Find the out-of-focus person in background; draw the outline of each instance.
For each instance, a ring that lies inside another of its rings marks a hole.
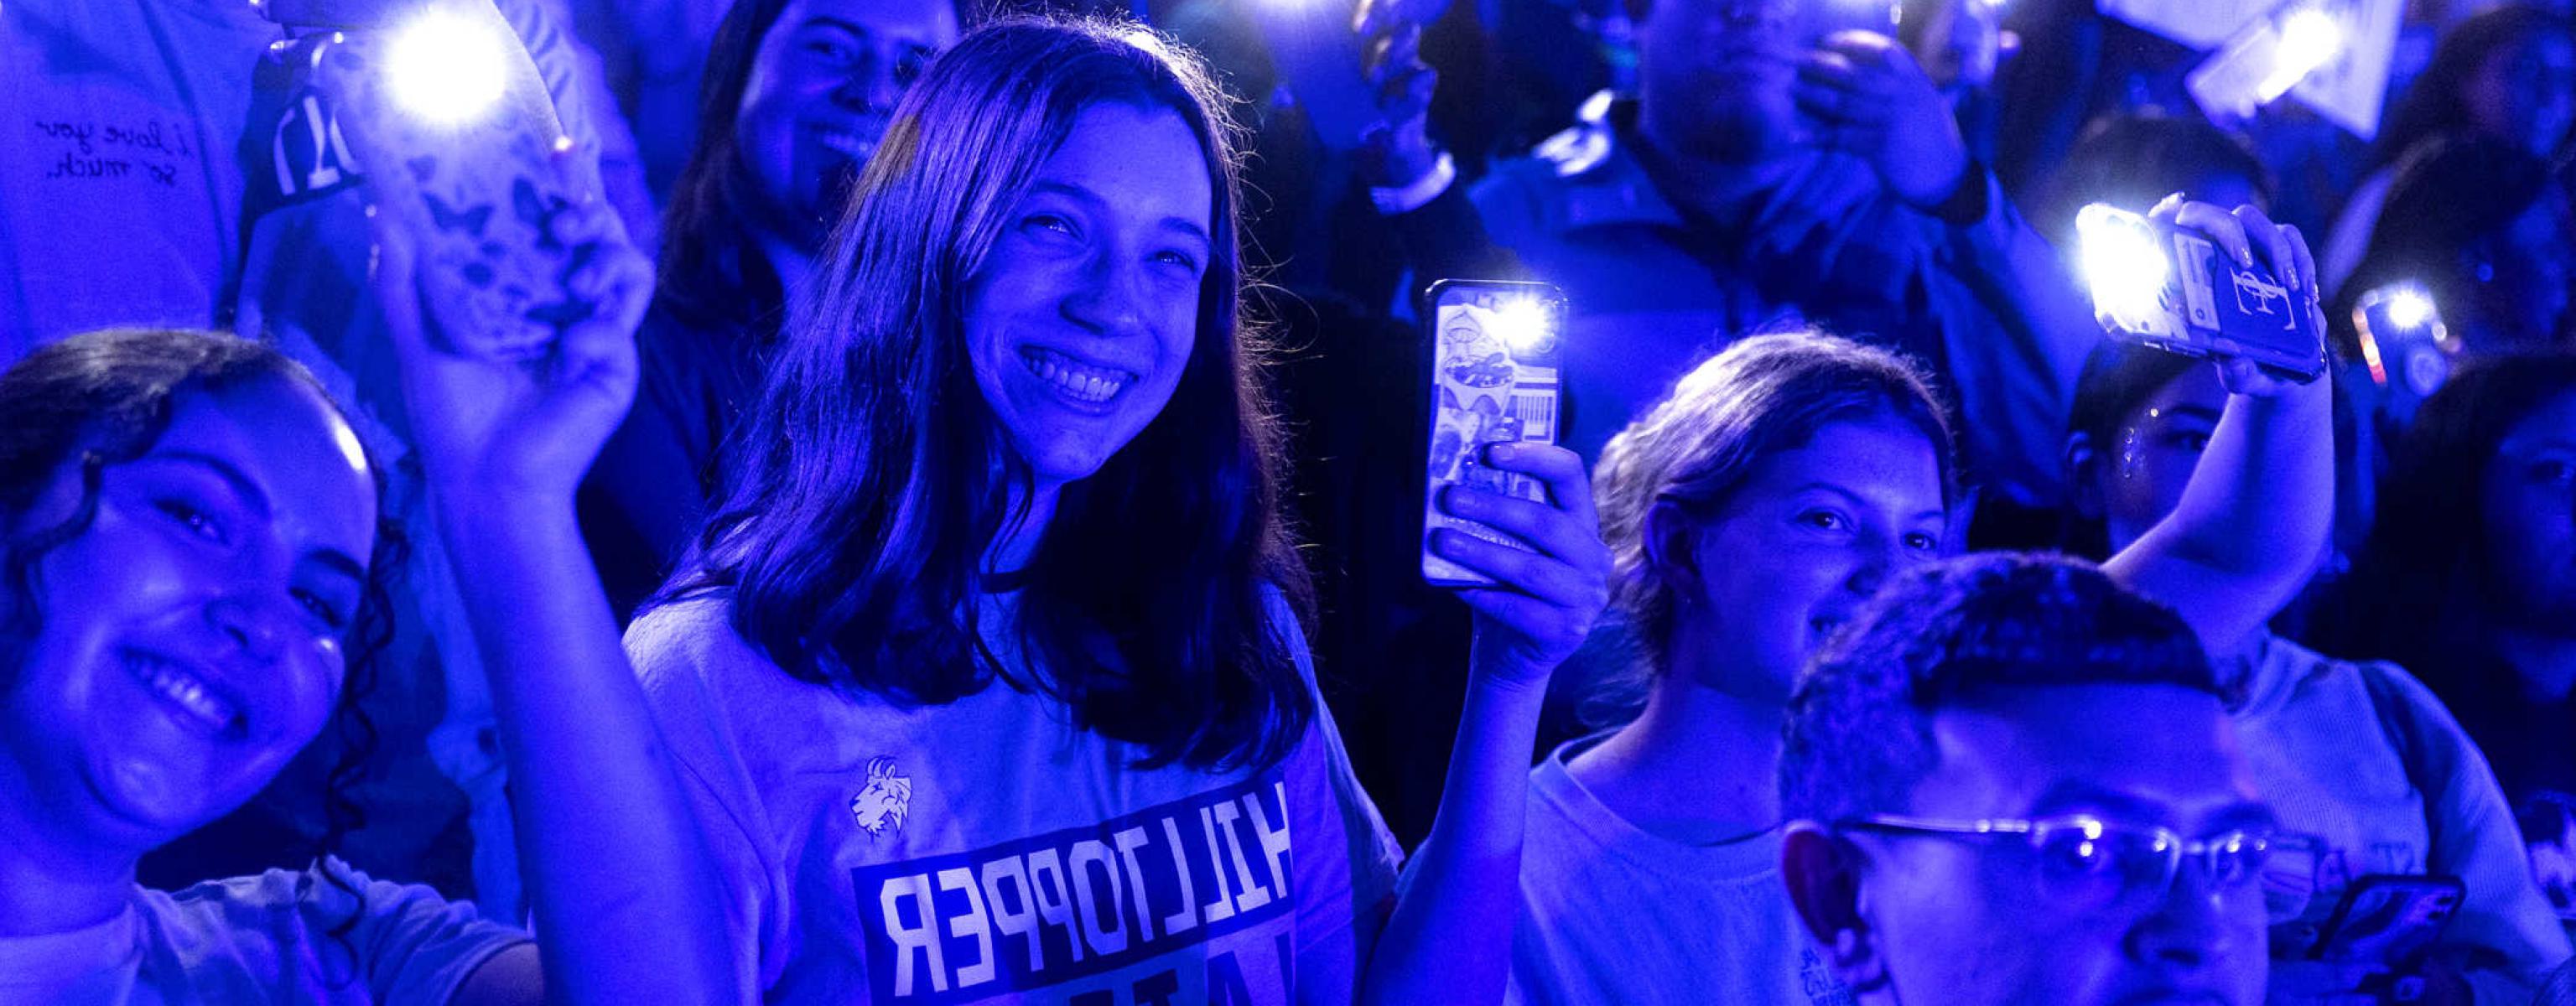
[[[664,223],[657,297],[639,338],[643,372],[635,406],[594,467],[583,491],[583,524],[621,619],[664,581],[704,521],[719,450],[760,388],[771,352],[832,226],[844,214],[852,184],[885,133],[896,101],[928,60],[959,37],[959,17],[953,0],[741,0],[718,29],[704,77],[695,148],[679,178]]]
[[[1574,307],[1566,339],[1566,442],[1589,457],[1696,361],[1751,332],[1802,321],[1906,352],[1929,363],[1939,385],[1975,421],[1963,427],[1969,480],[2015,503],[2052,505],[2061,489],[2053,445],[2075,374],[2097,333],[2053,250],[2026,225],[1964,143],[1947,99],[1908,51],[1884,35],[1854,31],[1813,37],[1812,0],[1640,0],[1630,5],[1638,33],[1638,93],[1601,93],[1585,103],[1575,124],[1524,159],[1501,163],[1473,192],[1492,243],[1515,254],[1528,274],[1565,287]]]
[[[2390,660],[2410,668],[2441,696],[2485,754],[2522,824],[2544,887],[2564,917],[2576,919],[2576,883],[2569,820],[2576,788],[2576,636],[2576,354],[2558,350],[2472,361],[2427,401],[2395,453],[2375,527],[2320,648],[2350,658]]]
[[[2429,297],[2462,354],[2478,356],[2563,345],[2568,337],[2570,283],[2576,281],[2576,222],[2564,173],[2516,144],[2496,139],[2438,137],[2413,148],[2398,165],[2368,249],[2333,304],[2329,319],[2344,335],[2339,351],[2353,359],[2351,309],[2365,293],[2391,284],[2414,283]]]
[[[2429,64],[2388,112],[2369,156],[2368,173],[2346,201],[2319,252],[2329,298],[2340,294],[2367,252],[2402,161],[2418,146],[2441,137],[2497,140],[2546,161],[2561,153],[2576,119],[2576,32],[2563,12],[2515,2],[2478,13],[2448,29]]]

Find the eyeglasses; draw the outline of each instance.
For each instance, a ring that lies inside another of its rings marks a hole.
[[[2233,830],[2191,841],[2167,827],[2118,823],[2083,814],[2038,820],[2000,819],[1949,821],[1894,815],[1874,815],[1840,822],[1838,828],[1955,839],[2019,837],[2032,855],[2032,871],[2041,891],[2062,906],[2089,911],[2136,909],[2165,898],[2186,859],[2199,864],[2214,889],[2235,892],[2261,886],[2268,920],[2274,924],[2301,918],[2313,897],[2322,842],[2316,838],[2263,826]]]

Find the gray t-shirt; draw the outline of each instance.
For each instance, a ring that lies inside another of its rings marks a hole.
[[[333,859],[323,868],[364,894],[363,903],[313,870],[281,871],[200,884],[175,893],[135,888],[125,910],[100,925],[69,933],[0,939],[0,1002],[70,1006],[249,1006],[268,1002],[325,1005],[445,1006],[468,976],[498,953],[529,940],[524,933],[478,919],[471,904],[446,901],[427,887],[373,881]],[[356,923],[341,937],[332,933],[356,916]]]
[[[1400,852],[1356,781],[1322,700],[1304,739],[1275,767],[1221,771],[1135,765],[1136,749],[1071,725],[1062,703],[999,683],[948,704],[911,706],[790,677],[731,629],[725,602],[699,599],[654,609],[634,622],[625,640],[722,875],[741,977],[769,1002],[1041,1006],[1291,1006],[1347,1003],[1392,898]],[[1294,639],[1286,605],[1273,603],[1273,618]]]
[[[1798,919],[1779,873],[1781,834],[1777,828],[1741,841],[1711,846],[1687,845],[1648,833],[1621,819],[1567,771],[1567,761],[1600,737],[1561,746],[1533,771],[1507,1005],[1536,1006],[1618,1003],[1627,1006],[1700,1006],[1710,1003],[1846,1006],[1854,1002]]]

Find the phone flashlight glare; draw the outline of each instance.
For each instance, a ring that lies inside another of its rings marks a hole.
[[[509,40],[498,38],[491,26],[457,12],[433,9],[398,29],[388,41],[385,70],[395,104],[408,114],[436,125],[461,126],[480,116],[501,100],[505,89]]]

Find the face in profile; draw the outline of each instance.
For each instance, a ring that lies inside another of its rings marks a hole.
[[[956,43],[960,31],[949,0],[789,0],[758,46],[739,110],[734,140],[773,210],[784,220],[812,231],[792,237],[818,244],[848,187],[882,138],[897,100],[934,54]]]
[[[1213,190],[1208,162],[1192,129],[1172,110],[1103,102],[1079,112],[1066,139],[1041,167],[966,284],[962,325],[975,381],[1017,455],[1030,465],[1041,487],[1087,478],[1139,434],[1161,411],[1180,382],[1196,336],[1203,279],[1217,251],[1212,243]]]
[[[2064,1004],[2198,1003],[2252,1006],[2263,1001],[2267,973],[2266,912],[2260,876],[2218,880],[2194,857],[2185,857],[2169,885],[2123,881],[2056,862],[2016,839],[1854,833],[1867,858],[1858,896],[1873,952],[1898,1000],[1910,1006],[2016,1003]],[[2080,814],[2115,823],[2168,828],[2187,841],[2272,825],[2271,813],[2256,799],[2226,711],[2214,696],[2171,685],[2088,684],[2006,689],[1932,714],[1937,765],[1912,791],[1909,815],[1946,820],[2044,819]]]
[[[89,530],[43,555],[33,579],[41,620],[0,700],[0,768],[54,819],[109,848],[149,849],[244,804],[319,732],[333,709],[345,672],[345,640],[362,596],[377,514],[373,482],[353,432],[318,392],[284,378],[262,378],[218,392],[184,391],[172,397],[168,429],[143,456],[104,468]],[[67,464],[30,513],[10,515],[12,536],[62,523],[81,498],[78,471]]]
[[[2194,366],[2177,376],[2119,419],[2110,444],[2090,445],[2092,455],[2080,474],[2092,483],[2085,488],[2098,496],[2112,550],[2125,548],[2175,509],[2214,432],[2225,405],[2226,393],[2213,367]]]
[[[1681,610],[1703,612],[1714,628],[1716,659],[1706,662],[1726,676],[1710,686],[1784,703],[1796,674],[1816,645],[1850,618],[1892,572],[1938,558],[1947,525],[1936,447],[1913,425],[1883,410],[1868,417],[1826,424],[1804,445],[1772,455],[1692,537],[1700,590]]]
[[[2563,634],[2576,624],[2576,391],[2557,395],[2511,428],[2484,469],[2480,497],[2484,530],[2484,564],[2489,573],[2489,602],[2500,616],[2520,626]]]
[[[1794,104],[1790,96],[1797,66],[1807,49],[1803,36],[1807,4],[1834,0],[1654,0],[1639,36],[1641,112],[1659,141],[1678,148],[1678,152],[1726,163],[1756,163],[1788,145],[1794,133]]]

